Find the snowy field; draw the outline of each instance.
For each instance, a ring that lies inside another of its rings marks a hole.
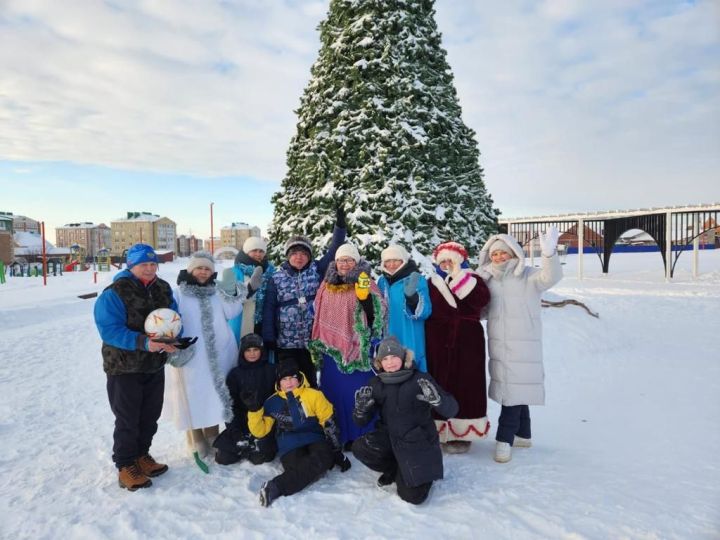
[[[576,279],[576,256],[567,257],[564,280],[545,295],[547,299],[576,298],[601,314],[597,320],[575,306],[544,309],[547,406],[532,408],[533,448],[515,450],[511,463],[494,463],[492,438],[474,444],[469,454],[445,456],[446,478],[434,485],[429,501],[416,508],[403,502],[395,494],[375,487],[376,474],[353,460],[353,468],[344,474],[334,471],[298,495],[277,500],[270,508],[260,507],[257,494],[262,482],[280,471],[279,463],[222,467],[212,464],[209,476],[202,473],[186,455],[183,436],[162,422],[151,452],[171,467],[168,473],[153,480],[153,487],[133,493],[120,489],[111,459],[113,417],[107,403],[98,336],[92,319],[93,299],[81,300],[76,295],[102,290],[112,276],[100,273],[94,285],[91,271],[49,278],[45,288],[41,278],[11,278],[0,287],[0,424],[2,477],[0,481],[0,537],[18,539],[254,538],[331,539],[370,538],[537,539],[720,539],[720,250],[701,252],[699,279],[691,279],[690,254],[682,254],[674,281],[666,283],[659,253],[613,254],[609,276],[602,276],[596,255],[585,255],[585,280]],[[160,275],[173,284],[182,262],[162,265]],[[489,411],[494,431],[500,407],[492,402]]]

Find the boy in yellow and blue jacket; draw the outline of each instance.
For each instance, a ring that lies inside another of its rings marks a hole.
[[[278,497],[291,495],[300,491],[318,479],[336,464],[343,473],[350,468],[351,463],[343,453],[339,440],[339,431],[334,418],[332,405],[321,391],[311,388],[294,361],[287,361],[278,365],[277,374],[276,392],[261,405],[252,393],[240,394],[248,409],[248,427],[253,436],[260,439],[272,432],[274,427],[280,460],[283,466],[283,473],[264,483],[260,491],[260,501],[263,506],[268,506]]]

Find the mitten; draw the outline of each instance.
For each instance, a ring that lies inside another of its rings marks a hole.
[[[217,287],[228,295],[231,296],[235,296],[237,292],[237,278],[235,272],[233,268],[227,268],[223,270],[223,271],[221,280],[217,282]]]
[[[404,295],[407,297],[411,297],[417,293],[418,286],[420,275],[419,273],[414,271],[410,275],[404,285]]]
[[[556,251],[559,235],[558,229],[553,225],[546,230],[545,234],[541,234],[540,237],[541,252],[544,257],[551,257]]]
[[[355,409],[358,413],[363,414],[369,411],[373,406],[375,402],[372,395],[373,394],[371,386],[364,386],[355,391]]]
[[[365,272],[361,272],[355,285],[355,290],[357,298],[361,301],[366,300],[370,292],[370,287],[371,281],[369,276]]]
[[[342,201],[336,209],[336,219],[335,223],[336,227],[340,228],[345,229],[347,228],[346,217],[345,212],[343,208]]]
[[[441,403],[441,398],[437,389],[428,379],[421,378],[416,381],[420,387],[422,394],[415,395],[417,399],[428,403],[432,406],[437,406]]]
[[[342,451],[339,450],[334,453],[334,465],[337,465],[342,473],[345,472],[351,468],[351,464],[350,460],[346,457]]]
[[[259,402],[258,395],[256,391],[245,390],[240,392],[240,398],[242,402],[247,408],[249,411],[254,412],[259,410],[262,408],[262,404]]]
[[[262,266],[257,266],[254,270],[249,280],[248,285],[249,293],[253,293],[259,289],[262,283],[263,271],[264,273]]]

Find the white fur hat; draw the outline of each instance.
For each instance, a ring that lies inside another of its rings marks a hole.
[[[267,253],[267,243],[260,237],[252,236],[245,240],[242,248],[244,253],[248,254],[254,250],[261,250]]]
[[[488,253],[491,254],[497,251],[501,251],[509,254],[514,257],[516,257],[515,253],[506,242],[498,238],[489,246]]]
[[[401,260],[403,264],[407,263],[410,258],[410,256],[406,249],[402,246],[397,244],[390,245],[381,252],[381,262],[385,263],[384,262],[388,260]]]
[[[445,242],[436,247],[433,253],[433,258],[435,262],[439,264],[442,260],[451,260],[459,267],[468,256],[468,254],[463,245],[456,242]]]
[[[187,268],[187,272],[191,274],[193,270],[199,267],[203,266],[209,268],[213,273],[215,270],[215,262],[213,256],[209,252],[205,251],[198,251],[192,255],[188,263]]]
[[[345,243],[338,248],[335,255],[335,260],[344,257],[349,257],[353,259],[357,262],[361,261],[358,249],[354,245],[349,243]]]

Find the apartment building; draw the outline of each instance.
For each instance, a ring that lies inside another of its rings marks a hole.
[[[235,222],[228,226],[221,228],[220,245],[223,247],[233,247],[241,251],[245,240],[251,236],[260,237],[262,232],[258,226],[251,226],[243,222]]]
[[[95,257],[100,249],[106,248],[110,250],[112,241],[111,228],[104,224],[97,225],[90,222],[84,222],[80,223],[70,223],[55,229],[56,237],[56,247],[70,247],[74,245],[79,245],[87,256]]]
[[[7,215],[6,213],[0,212],[0,259],[6,266],[12,263],[14,259],[13,225],[13,220],[12,215]]]
[[[203,249],[203,240],[197,238],[193,235],[188,236],[184,235],[177,236],[177,246],[176,253],[178,257],[187,257],[195,252]]]
[[[134,244],[143,243],[151,245],[155,250],[175,252],[176,246],[176,223],[168,218],[146,212],[127,212],[127,217],[111,221],[111,234],[112,240],[111,251],[112,255],[122,255],[124,251]]]

